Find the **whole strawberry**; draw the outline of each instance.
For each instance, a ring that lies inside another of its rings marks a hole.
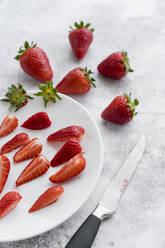
[[[56,86],[56,90],[61,93],[66,94],[82,94],[86,93],[90,90],[91,86],[96,87],[94,83],[95,79],[91,77],[92,72],[85,67],[86,68],[77,67],[68,73],[58,85]]]
[[[101,117],[105,120],[116,123],[120,124],[124,124],[130,122],[135,115],[137,115],[137,113],[135,110],[135,105],[136,107],[139,103],[139,102],[136,98],[133,103],[131,99],[131,98],[131,92],[129,95],[125,94],[118,96],[108,105],[106,109],[102,112]]]
[[[18,52],[18,54],[15,58],[15,59],[20,61],[20,64],[23,70],[31,76],[43,82],[50,81],[53,77],[53,72],[49,63],[49,60],[47,56],[43,50],[40,48],[35,46],[38,46],[32,42],[31,41],[31,45],[26,41],[25,41],[23,49],[22,46]]]
[[[79,25],[76,21],[74,25],[76,29],[73,29],[70,25],[71,30],[69,34],[69,39],[72,49],[73,52],[78,59],[82,59],[86,54],[91,43],[93,39],[93,33],[94,29],[93,28],[89,29],[89,28],[91,24],[89,23],[85,25],[84,24],[82,20]]]
[[[123,77],[129,72],[133,72],[133,71],[130,66],[128,57],[127,56],[127,52],[121,51],[123,52],[116,52],[112,54],[100,63],[97,68],[99,72],[105,76],[115,79],[119,79]]]

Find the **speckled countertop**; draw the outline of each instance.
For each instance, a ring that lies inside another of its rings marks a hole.
[[[103,223],[93,246],[95,248],[147,248],[165,248],[165,216],[164,212],[165,206],[165,111],[165,93],[164,80],[165,64],[164,60],[165,56],[165,30],[164,23],[165,1],[161,0],[104,0],[100,1],[96,0],[67,0],[35,0],[22,1],[0,0],[0,45],[1,49],[0,64],[0,88],[2,94],[10,83],[23,83],[27,89],[35,89],[38,83],[21,71],[17,62],[13,58],[21,44],[26,40],[33,40],[46,51],[55,74],[55,84],[71,69],[79,65],[90,67],[93,71],[96,79],[97,89],[84,96],[74,98],[86,107],[94,118],[101,131],[104,144],[104,167],[99,181],[94,191],[88,200],[78,212],[63,224],[58,227],[32,239],[8,243],[0,243],[0,248],[64,248],[69,239],[79,226],[93,209],[99,200],[108,183],[114,176],[140,135],[144,132],[147,142],[145,152],[135,176],[124,194],[117,213],[112,219]],[[139,113],[130,124],[122,126],[103,122],[100,117],[100,113],[109,102],[117,95],[129,91],[140,100],[140,104],[138,108]],[[90,21],[95,29],[93,43],[86,57],[81,61],[77,61],[72,54],[68,41],[68,26],[79,20]],[[96,67],[99,62],[112,52],[120,49],[127,49],[134,72],[119,81],[104,78],[97,73]]]

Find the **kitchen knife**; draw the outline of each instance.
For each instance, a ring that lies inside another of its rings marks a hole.
[[[116,211],[118,207],[119,199],[120,201],[121,196],[133,175],[137,167],[138,163],[142,157],[145,147],[145,138],[143,134],[135,146],[115,177],[112,182],[106,190],[100,202],[96,208],[93,212],[85,221],[80,227],[76,233],[75,233],[70,241],[66,246],[66,248],[90,248],[92,245],[98,231],[101,223],[104,219],[112,216]]]

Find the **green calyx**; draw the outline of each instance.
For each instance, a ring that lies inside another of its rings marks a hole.
[[[129,72],[133,72],[133,69],[131,69],[128,56],[126,55],[128,55],[126,51],[122,51],[123,55],[124,55],[124,59],[121,59],[122,62],[125,67],[125,73],[127,74]]]
[[[91,77],[91,73],[92,74],[94,73],[92,71],[87,69],[87,68],[86,66],[83,70],[81,67],[80,71],[82,71],[87,78],[88,80],[91,84],[93,88],[96,88],[95,82],[94,84],[95,79]]]
[[[70,32],[76,29],[85,28],[89,28],[91,24],[89,23],[88,23],[85,25],[83,21],[82,22],[81,20],[79,25],[76,21],[74,24],[74,26],[75,28],[71,27],[73,26],[69,26],[70,28]],[[95,29],[93,28],[88,29],[92,32],[94,32]]]
[[[49,81],[44,84],[41,84],[38,86],[40,90],[40,91],[33,95],[39,96],[43,96],[43,99],[45,107],[46,107],[48,102],[50,101],[54,103],[56,103],[56,99],[61,100],[63,99],[58,95],[56,88],[53,88],[53,81]]]
[[[37,46],[37,44],[34,44],[33,40],[30,45],[27,40],[26,42],[25,40],[24,47],[21,46],[18,52],[18,55],[13,59],[19,60],[22,54],[26,52],[28,49],[33,48]]]
[[[128,101],[127,106],[128,107],[129,107],[132,113],[132,118],[136,115],[138,114],[135,109],[135,107],[139,104],[139,100],[135,98],[133,102],[131,98],[131,93],[129,93],[129,95],[125,93],[124,94],[127,98]]]
[[[9,109],[11,110],[15,109],[15,111],[16,111],[22,107],[26,104],[28,99],[34,99],[31,96],[27,95],[26,91],[24,90],[22,85],[20,84],[17,86],[16,87],[13,83],[11,86],[11,87],[8,88],[8,92],[5,94],[6,98],[2,99],[1,100],[1,101],[10,103],[10,105]]]

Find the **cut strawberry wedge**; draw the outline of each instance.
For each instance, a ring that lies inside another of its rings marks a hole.
[[[16,186],[18,186],[25,183],[30,181],[36,178],[41,176],[42,174],[46,173],[50,166],[49,161],[41,154],[39,155],[31,161],[23,171],[19,177],[18,178],[16,182]]]
[[[29,210],[29,213],[39,210],[42,208],[46,207],[46,206],[50,205],[58,200],[59,196],[64,192],[64,190],[62,186],[56,185],[58,186],[54,186],[48,189],[40,196]]]
[[[17,128],[18,124],[18,120],[15,116],[9,115],[7,115],[2,122],[1,126],[0,127],[0,138],[5,136],[12,132],[13,130]]]
[[[0,201],[0,219],[6,215],[17,206],[17,205],[21,199],[22,198],[20,194],[17,192],[12,191],[10,192],[9,192],[3,196],[3,197]]]
[[[60,149],[56,154],[52,160],[51,161],[51,166],[54,167],[62,164],[66,162],[72,158],[79,153],[82,152],[82,148],[78,141],[73,139],[72,139],[68,141],[60,148]]]
[[[47,139],[48,142],[62,141],[66,141],[72,138],[79,140],[80,140],[81,136],[84,135],[85,131],[84,128],[83,128],[79,126],[68,126],[68,127],[61,129],[54,133],[50,135]]]
[[[26,144],[30,139],[29,140],[29,135],[25,133],[19,133],[6,143],[2,146],[1,150],[1,154],[3,154],[8,153],[17,148]]]
[[[82,152],[74,157],[65,165],[56,173],[49,178],[50,181],[54,183],[58,183],[62,182],[79,174],[84,170],[86,165],[86,161],[82,154]]]
[[[42,145],[39,139],[38,138],[34,138],[25,145],[18,151],[16,153],[14,156],[14,162],[18,162],[32,158],[38,155],[42,150]]]
[[[0,155],[0,193],[1,193],[6,183],[10,169],[10,162],[8,158],[6,156]]]

